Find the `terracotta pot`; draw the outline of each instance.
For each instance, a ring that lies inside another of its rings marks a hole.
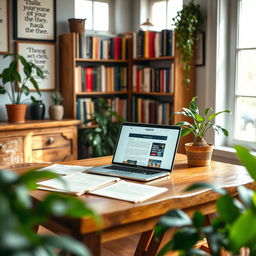
[[[28,106],[25,104],[6,104],[7,113],[8,117],[8,122],[13,123],[24,123],[25,121],[26,107]]]
[[[50,105],[49,111],[50,119],[53,120],[62,120],[63,118],[64,113],[64,109],[62,105],[52,105],[51,107]]]
[[[192,146],[193,143],[186,143],[185,146],[185,148],[187,156],[187,160],[189,165],[198,166],[205,166],[210,165],[212,154],[213,149],[213,145],[212,144],[208,144],[208,146]]]
[[[72,34],[72,32],[82,34],[85,30],[85,23],[86,19],[81,19],[72,18],[68,19],[70,31]]]

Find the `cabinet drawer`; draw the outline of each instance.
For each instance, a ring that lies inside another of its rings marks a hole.
[[[72,141],[64,136],[60,133],[56,134],[51,134],[37,135],[32,137],[32,147],[33,151],[34,149],[53,148],[60,147],[71,146]]]
[[[71,146],[63,146],[65,147],[57,148],[40,149],[34,150],[32,152],[32,157],[33,162],[40,162],[44,161],[48,162],[63,161],[73,160],[73,158]]]
[[[23,142],[22,137],[12,137],[8,138],[1,138],[0,141],[0,154],[11,154],[22,153],[23,149],[22,151]]]
[[[0,166],[9,166],[13,164],[23,163],[24,159],[23,161],[23,154],[21,153],[8,153],[4,154],[0,154]]]

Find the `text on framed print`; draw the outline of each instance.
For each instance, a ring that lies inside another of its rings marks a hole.
[[[14,37],[17,39],[42,40],[49,41],[54,41],[55,39],[56,20],[55,9],[55,0],[14,0],[14,16],[15,20]]]
[[[55,75],[56,77],[55,70],[56,65],[55,58],[55,43],[45,42],[33,42],[17,41],[16,44],[17,49],[17,53],[25,57],[27,61],[29,61],[35,64],[42,69],[45,78],[43,79],[36,77],[36,74],[34,74],[37,81],[39,85],[39,89],[42,90],[55,90],[55,81],[56,83]],[[28,84],[29,89],[34,90],[33,86],[29,81]],[[19,67],[17,68],[21,68],[23,67]]]

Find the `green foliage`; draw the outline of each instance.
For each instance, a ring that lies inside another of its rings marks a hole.
[[[19,176],[15,173],[7,170],[0,170],[0,245],[0,255],[7,255],[12,256],[17,255],[36,256],[57,256],[56,249],[60,249],[64,252],[69,252],[75,255],[84,256],[89,256],[90,254],[86,248],[79,242],[67,236],[38,235],[33,228],[47,221],[50,216],[59,216],[81,217],[87,215],[97,219],[95,213],[77,198],[60,194],[48,194],[44,199],[34,206],[33,206],[31,197],[29,195],[29,190],[37,188],[37,181],[41,179],[55,178],[59,175],[46,171],[39,172],[35,171],[29,172]]]
[[[179,114],[183,115],[192,119],[193,123],[190,123],[186,121],[179,122],[175,125],[180,125],[178,126],[182,127],[182,131],[181,136],[184,136],[190,134],[191,132],[194,134],[195,138],[204,138],[206,134],[209,129],[214,129],[218,134],[222,132],[225,136],[228,136],[228,131],[222,127],[213,123],[212,122],[216,116],[217,116],[222,113],[232,113],[228,110],[226,110],[215,113],[210,113],[214,110],[211,108],[206,108],[203,112],[203,114],[200,114],[197,102],[197,97],[193,97],[190,103],[188,108],[182,108],[182,112],[176,112],[173,114]]]
[[[87,145],[91,148],[93,157],[96,157],[110,155],[112,155],[114,150],[115,144],[119,130],[120,126],[120,122],[125,120],[121,117],[114,111],[111,108],[105,101],[104,99],[99,99],[100,110],[92,114],[92,119],[87,122],[92,122],[98,125],[98,127],[84,130],[84,134],[87,139]]]
[[[60,92],[54,92],[52,95],[52,100],[55,106],[56,105],[60,105],[60,104],[63,99],[63,98]]]
[[[175,28],[176,46],[180,51],[182,55],[182,60],[184,64],[184,80],[185,84],[189,85],[190,83],[189,74],[190,76],[191,65],[190,63],[193,52],[196,36],[200,33],[205,20],[204,16],[200,10],[200,6],[194,4],[194,0],[192,0],[189,4],[183,5],[183,9],[177,13],[177,16],[173,20]]]
[[[197,255],[205,255],[203,251],[195,248],[196,243],[203,237],[207,237],[209,243],[212,249],[212,256],[221,256],[221,249],[234,253],[231,255],[239,255],[240,248],[248,248],[250,251],[250,256],[256,255],[256,192],[243,186],[238,187],[238,191],[239,199],[233,198],[226,190],[203,183],[193,185],[189,188],[187,190],[202,188],[207,188],[212,189],[221,195],[216,201],[217,211],[217,216],[210,225],[205,225],[204,217],[201,213],[195,212],[191,219],[182,210],[172,210],[165,214],[156,225],[155,230],[156,236],[159,236],[171,228],[178,228],[173,237],[162,249],[158,255],[159,256],[165,255],[167,252],[177,250],[182,255],[190,256]],[[247,149],[241,146],[235,146],[237,156],[244,165],[252,178],[256,181],[256,158],[251,155]]]
[[[28,97],[30,90],[27,85],[28,81],[32,84],[38,94],[41,95],[38,83],[35,78],[43,79],[44,77],[43,72],[38,66],[33,63],[28,61],[22,56],[18,54],[7,54],[3,57],[11,56],[15,58],[10,64],[9,67],[5,68],[0,75],[0,79],[2,80],[2,85],[0,85],[0,94],[4,94],[7,93],[10,100],[12,104],[22,104],[21,97],[23,93]],[[17,71],[18,65],[23,66],[22,75]],[[11,91],[8,91],[5,87],[6,85],[10,85]],[[23,74],[23,79],[22,77]],[[17,84],[17,89],[16,87]]]

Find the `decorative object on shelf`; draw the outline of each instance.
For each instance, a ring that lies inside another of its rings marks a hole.
[[[15,39],[26,40],[33,40],[52,41],[56,41],[56,0],[38,0],[34,1],[14,0],[14,35]]]
[[[145,22],[144,22],[140,25],[142,29],[142,30],[146,31],[153,27],[154,26],[152,22],[151,22],[149,18],[147,18]]]
[[[171,240],[167,242],[165,246],[161,250],[158,255],[164,255],[168,252],[173,251],[178,251],[180,255],[215,255],[213,256],[230,255],[243,256],[256,255],[255,243],[256,231],[255,225],[256,221],[255,202],[255,195],[256,191],[250,189],[243,186],[238,187],[238,198],[233,198],[227,190],[218,187],[211,184],[203,183],[194,184],[185,190],[188,191],[196,189],[210,189],[219,194],[216,204],[216,212],[215,217],[208,221],[206,216],[196,210],[191,219],[187,214],[181,210],[172,210],[168,212],[160,219],[155,228],[155,236],[161,236],[170,229],[175,230]],[[237,156],[241,162],[246,168],[255,184],[256,179],[256,159],[247,149],[241,146],[235,146]],[[207,237],[207,242],[210,250],[207,254],[195,246],[203,237]]]
[[[9,49],[9,40],[8,19],[8,0],[1,0],[0,3],[0,29],[1,33],[0,42],[0,54],[3,54],[8,53]]]
[[[58,92],[54,92],[52,95],[53,105],[50,106],[49,111],[50,119],[53,120],[61,120],[63,119],[64,111],[63,105],[60,105],[63,99],[62,95]]]
[[[195,138],[194,142],[185,144],[185,148],[189,165],[200,166],[205,166],[210,164],[213,148],[213,144],[208,144],[205,140],[205,136],[208,130],[212,128],[219,134],[221,132],[226,136],[228,136],[228,131],[222,127],[213,123],[212,122],[214,118],[218,115],[222,113],[230,113],[230,111],[226,110],[215,113],[210,113],[214,110],[210,107],[206,108],[203,113],[203,115],[200,115],[197,103],[197,97],[193,97],[191,101],[188,108],[182,108],[182,112],[176,112],[173,114],[180,114],[186,117],[192,118],[193,123],[192,124],[186,121],[182,121],[175,124],[181,126],[182,130],[181,137],[190,134],[191,132],[194,134]]]
[[[39,83],[40,81],[40,90],[43,91],[55,90],[56,79],[55,74],[56,67],[55,48],[55,43],[45,42],[34,42],[16,41],[16,45],[17,53],[24,56],[27,60],[37,65],[43,70],[44,76],[44,80],[40,80],[40,78],[35,77],[35,78]],[[29,82],[27,86],[32,90],[33,90],[33,85]],[[20,68],[20,66],[18,66],[18,71]]]
[[[70,18],[69,20],[68,18],[70,32],[73,33],[77,33],[81,34],[84,33],[85,29],[85,25],[86,19]]]
[[[99,217],[82,201],[78,198],[57,193],[49,193],[39,202],[34,205],[28,191],[37,189],[37,182],[44,179],[58,178],[58,175],[48,171],[30,171],[19,175],[12,171],[6,170],[0,170],[0,192],[1,196],[0,235],[1,242],[0,251],[0,255],[16,255],[20,254],[27,255],[49,255],[53,256],[70,254],[75,255],[82,255],[87,256],[91,255],[82,243],[70,237],[62,235],[39,234],[36,230],[40,224],[45,223],[50,216],[61,217],[68,216],[71,218],[79,218],[87,216],[91,218],[96,222],[99,222]],[[61,206],[61,209],[56,206]],[[9,243],[14,243],[14,245]]]
[[[34,96],[31,96],[32,104],[30,106],[30,116],[31,120],[43,120],[45,115],[45,105],[40,98],[38,101]]]
[[[188,86],[190,83],[191,59],[194,53],[194,48],[197,35],[202,31],[202,26],[204,25],[205,17],[201,12],[200,5],[196,5],[193,0],[186,5],[183,5],[183,9],[177,13],[177,16],[173,20],[175,28],[176,46],[179,50],[182,56],[182,60],[184,64],[184,83]]]
[[[15,54],[8,54],[4,55],[4,59],[8,56],[16,58],[10,63],[9,67],[5,68],[0,75],[1,80],[3,85],[0,86],[0,94],[7,94],[11,102],[12,103],[6,105],[8,116],[8,122],[14,122],[21,123],[25,121],[26,104],[22,104],[22,96],[23,92],[28,97],[30,90],[27,84],[30,82],[38,94],[41,95],[38,83],[34,77],[44,78],[43,72],[40,67],[29,61],[21,55],[13,53]],[[4,87],[10,84],[10,89]],[[19,66],[19,70],[17,71],[18,66]]]
[[[83,135],[85,135],[87,139],[87,145],[91,148],[93,157],[97,157],[102,156],[112,155],[117,137],[118,131],[119,133],[120,122],[126,121],[114,111],[111,108],[103,99],[99,99],[100,105],[100,111],[92,113],[92,118],[88,122],[98,125],[98,127],[84,130]]]

